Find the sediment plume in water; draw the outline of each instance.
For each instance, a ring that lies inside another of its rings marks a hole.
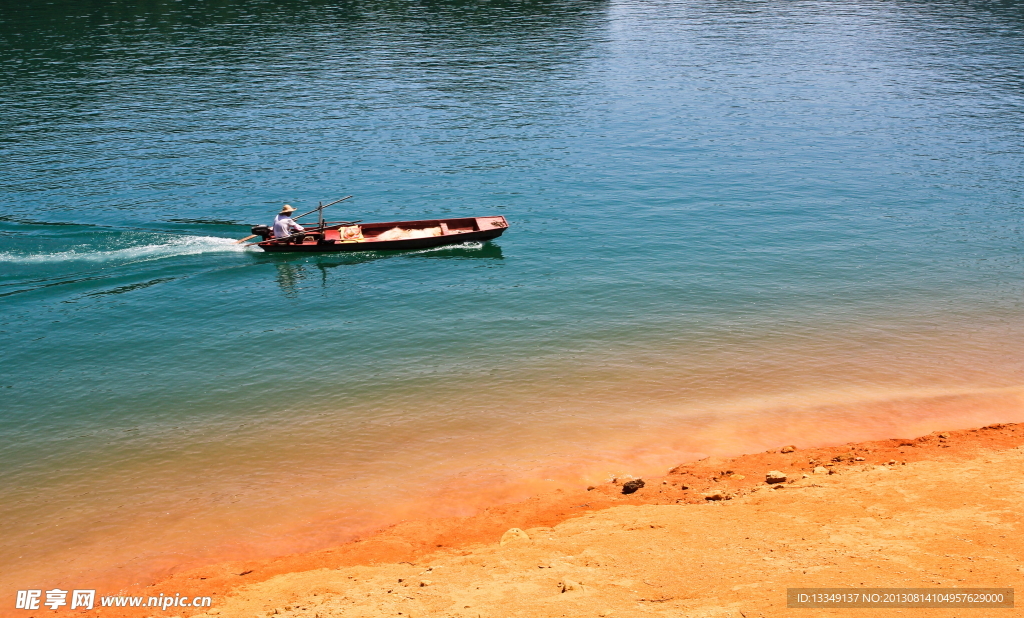
[[[109,473],[102,491],[85,490],[72,509],[63,509],[58,517],[35,519],[44,526],[14,526],[8,539],[19,539],[18,571],[5,578],[21,586],[42,579],[55,585],[76,586],[90,581],[105,586],[149,583],[183,570],[226,561],[265,559],[332,547],[401,521],[435,517],[466,517],[493,506],[620,479],[660,476],[676,464],[708,457],[726,457],[791,443],[804,448],[956,429],[990,423],[1024,421],[1024,388],[906,394],[901,397],[826,403],[818,393],[816,403],[802,406],[762,404],[759,410],[752,400],[720,404],[715,414],[688,420],[664,420],[639,432],[594,432],[590,449],[556,453],[528,449],[531,436],[541,436],[544,427],[523,427],[504,451],[498,446],[485,454],[469,450],[445,460],[425,459],[422,450],[396,436],[395,449],[364,467],[324,466],[330,451],[303,452],[302,444],[278,442],[275,453],[263,453],[258,460],[262,476],[257,493],[246,488],[245,456],[222,478],[204,478],[197,493],[188,480],[217,465],[215,454],[204,453],[192,462],[179,459],[162,489],[144,502],[132,502],[130,483],[140,472]],[[182,473],[182,467],[195,465],[195,475]],[[284,474],[270,470],[272,461]]]

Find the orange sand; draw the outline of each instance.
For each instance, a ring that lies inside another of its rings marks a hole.
[[[210,616],[401,616],[711,616],[854,615],[885,610],[786,610],[786,587],[1013,587],[1020,579],[1024,547],[1017,533],[1024,474],[1024,426],[1008,424],[920,437],[784,452],[780,449],[728,459],[707,459],[677,467],[664,477],[645,479],[646,487],[629,496],[621,494],[621,481],[575,491],[557,491],[522,502],[491,508],[471,517],[407,521],[335,549],[262,561],[218,564],[178,574],[153,586],[123,592],[148,596],[163,593],[214,596]],[[195,615],[198,610],[97,610],[97,615]],[[913,609],[914,616],[959,616],[967,610]],[[769,486],[764,477],[771,469],[786,473],[788,482]],[[527,535],[499,545],[502,535],[512,527],[524,529]],[[988,610],[987,615],[1013,615],[1015,609]],[[726,500],[706,500],[718,491]],[[832,474],[813,474],[818,465]]]

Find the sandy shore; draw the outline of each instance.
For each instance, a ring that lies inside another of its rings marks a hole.
[[[375,616],[663,616],[724,617],[859,615],[866,609],[786,609],[787,587],[910,587],[1011,588],[1022,579],[1024,548],[1018,531],[1024,485],[1024,425],[1009,425],[815,449],[786,448],[729,459],[707,459],[679,466],[660,478],[646,478],[642,490],[623,495],[624,480],[573,492],[561,492],[487,510],[469,518],[432,519],[404,522],[369,537],[331,550],[259,562],[222,564],[186,572],[132,594],[210,594],[215,602],[203,616]],[[914,616],[957,616],[977,610],[913,609]],[[784,482],[767,483],[771,470],[785,474]],[[200,615],[181,608],[156,615]],[[124,610],[102,608],[102,616],[130,614]],[[986,615],[1011,615],[1015,610],[988,609]]]

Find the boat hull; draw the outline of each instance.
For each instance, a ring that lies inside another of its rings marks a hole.
[[[263,251],[275,253],[321,253],[420,249],[478,241],[487,241],[501,236],[509,225],[503,216],[371,223],[359,225],[366,240],[355,242],[341,240],[338,230],[341,226],[328,226],[322,231],[318,229],[310,234],[302,243],[283,242],[272,240],[256,243]],[[378,240],[377,236],[396,227],[405,230],[441,229],[441,235],[434,236]]]

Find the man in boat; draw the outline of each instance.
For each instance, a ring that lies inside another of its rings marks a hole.
[[[273,232],[274,238],[282,238],[296,234],[289,241],[296,243],[302,243],[305,237],[305,229],[291,218],[291,215],[296,209],[285,203],[280,213],[275,218],[273,225]]]

